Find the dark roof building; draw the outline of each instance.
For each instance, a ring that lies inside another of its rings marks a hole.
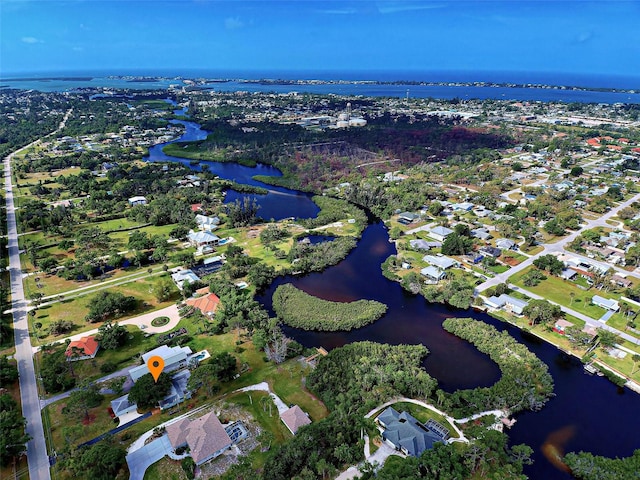
[[[400,413],[391,407],[388,407],[378,416],[376,420],[384,429],[382,436],[384,440],[398,450],[408,455],[417,457],[424,451],[432,448],[436,442],[443,442],[449,437],[449,430],[431,419],[425,426],[407,412]]]

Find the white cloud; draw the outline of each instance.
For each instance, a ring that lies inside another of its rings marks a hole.
[[[25,36],[27,37],[22,37],[21,40],[24,43],[30,44],[43,43],[43,41],[31,36]]]
[[[398,2],[381,2],[377,4],[379,14],[385,14],[403,12],[410,11],[427,10],[444,8],[447,6],[444,4],[426,3],[418,3],[412,2],[408,3]]]
[[[245,23],[241,21],[239,17],[229,17],[224,20],[224,24],[226,29],[230,30],[237,29],[244,27]]]

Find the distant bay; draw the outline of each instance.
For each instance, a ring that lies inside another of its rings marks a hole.
[[[71,91],[82,88],[97,88],[145,90],[150,89],[166,89],[171,85],[184,86],[183,79],[200,78],[213,80],[201,86],[214,91],[227,92],[240,91],[286,93],[290,92],[403,98],[407,96],[417,98],[451,99],[458,98],[462,100],[481,99],[556,102],[602,103],[606,104],[621,103],[640,104],[640,82],[640,78],[627,77],[511,72],[327,72],[274,72],[208,71],[125,73],[118,77],[107,75],[103,72],[96,72],[95,76],[89,76],[87,72],[70,72],[67,77],[61,74],[21,75],[2,79],[3,87],[50,92]],[[457,85],[452,84],[481,82],[567,86],[593,88],[634,90],[634,93],[622,92],[533,87]],[[294,85],[247,83],[242,79],[249,80],[264,79],[339,80],[344,82]],[[381,82],[425,82],[440,83],[436,85],[361,83],[342,83],[371,80]],[[222,83],[221,79],[234,79]]]

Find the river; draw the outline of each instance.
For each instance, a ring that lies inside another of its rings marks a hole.
[[[632,455],[634,449],[640,448],[637,414],[640,410],[640,395],[617,387],[604,378],[586,375],[580,362],[548,344],[488,315],[470,310],[464,311],[426,302],[423,298],[406,293],[398,283],[386,279],[382,274],[380,264],[395,251],[394,244],[390,243],[386,228],[381,222],[372,222],[365,230],[356,248],[342,262],[321,272],[300,276],[280,277],[257,299],[271,309],[271,295],[279,284],[290,282],[310,294],[332,301],[351,301],[363,298],[377,300],[388,305],[387,313],[373,324],[351,332],[308,332],[286,327],[286,333],[308,347],[321,346],[330,349],[352,342],[366,340],[394,344],[424,344],[430,352],[423,365],[428,373],[438,379],[440,387],[447,391],[490,385],[500,377],[497,365],[470,344],[444,331],[441,326],[444,319],[450,317],[472,317],[507,331],[519,341],[525,344],[548,365],[555,384],[555,395],[540,412],[527,412],[517,415],[517,423],[508,433],[512,444],[526,443],[534,449],[534,464],[525,468],[525,472],[531,479],[568,479],[572,477],[549,461],[543,454],[544,445],[560,453],[583,450],[611,457]],[[279,175],[275,168],[263,165],[253,168],[227,163],[205,162],[216,175],[243,183],[264,186],[270,190],[268,195],[254,196],[262,207],[259,213],[266,218],[309,217],[317,214],[317,208],[308,195],[290,190],[267,186],[250,179],[255,174]],[[179,161],[198,171],[200,166],[191,166],[189,160],[163,155],[160,145],[150,149],[150,161]],[[198,139],[207,134],[195,123],[179,121],[186,127],[186,133],[179,140]],[[235,193],[233,199],[243,196]]]

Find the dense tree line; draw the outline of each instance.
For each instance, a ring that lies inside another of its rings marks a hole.
[[[355,238],[347,236],[342,237],[338,237],[331,241],[327,241],[314,244],[295,243],[288,254],[289,259],[293,264],[293,270],[300,272],[304,272],[321,271],[328,266],[337,264],[346,257],[351,250],[355,247],[357,243]]]
[[[129,477],[125,468],[126,464],[126,452],[125,448],[115,441],[112,436],[105,439],[89,447],[82,447],[75,450],[71,450],[70,454],[63,459],[61,463],[66,469],[72,473],[74,478],[85,480],[123,480]]]
[[[507,332],[499,332],[493,327],[482,322],[467,318],[449,318],[442,323],[445,330],[473,344],[478,350],[489,355],[492,360],[497,363],[501,371],[501,379],[491,387],[483,387],[467,390],[459,390],[448,396],[446,409],[457,417],[461,417],[491,409],[508,409],[513,413],[525,410],[539,411],[553,394],[553,381],[546,364],[539,359],[523,345],[514,340]]]
[[[66,346],[51,346],[42,348],[42,357],[40,367],[40,374],[45,392],[50,394],[68,390],[75,386],[76,380],[72,370],[72,362],[68,362],[65,354]]]
[[[571,470],[572,475],[576,478],[582,480],[625,480],[640,479],[640,449],[636,449],[631,457],[613,459],[601,456],[596,456],[588,452],[570,453],[565,456],[563,460]]]
[[[26,420],[16,402],[8,393],[0,394],[0,466],[7,466],[12,460],[26,450],[26,444],[30,438],[26,433]]]
[[[422,359],[429,353],[423,345],[400,345],[394,346],[369,342],[356,342],[334,350],[320,360],[316,368],[308,377],[307,386],[318,394],[331,410],[341,409],[351,414],[363,414],[370,409],[394,396],[401,395],[419,398],[427,398],[434,391],[437,382],[424,371],[421,366]]]
[[[465,309],[469,308],[472,303],[474,296],[474,285],[462,278],[456,278],[444,281],[437,285],[427,285],[422,287],[422,293],[427,301],[434,303],[445,303],[458,308]],[[407,283],[403,280],[403,286]]]
[[[428,479],[433,480],[457,480],[481,478],[494,478],[520,480],[526,478],[522,474],[523,465],[531,463],[530,456],[532,452],[531,448],[522,444],[509,447],[507,434],[492,430],[488,430],[470,444],[445,445],[440,443],[435,444],[434,448],[427,450],[419,457],[408,457],[404,459],[393,457],[392,461],[387,461],[382,469],[375,478],[382,480]],[[364,479],[373,478],[365,474]]]
[[[335,331],[347,331],[360,328],[379,319],[387,311],[387,306],[380,302],[369,300],[360,300],[352,302],[334,302],[325,300],[312,296],[290,284],[279,285],[273,295],[273,309],[279,318],[288,325],[306,330]]]

